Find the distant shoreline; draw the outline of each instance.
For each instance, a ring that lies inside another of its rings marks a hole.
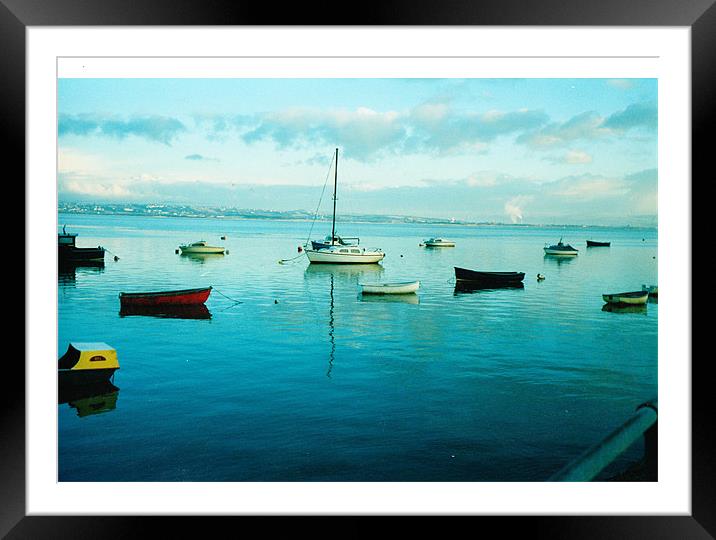
[[[163,218],[217,219],[236,220],[254,220],[261,219],[279,221],[311,221],[315,218],[310,212],[299,210],[289,211],[252,210],[231,208],[202,207],[198,208],[180,205],[99,204],[81,203],[63,203],[58,206],[58,214],[87,215],[109,215]],[[658,226],[650,225],[604,225],[573,223],[556,224],[536,223],[512,223],[488,221],[478,222],[444,218],[432,218],[417,216],[385,215],[347,215],[337,218],[337,222],[350,223],[397,224],[486,227],[532,227],[555,228],[571,227],[586,228],[622,228],[652,230],[658,230]],[[330,216],[318,216],[315,221],[330,222]]]

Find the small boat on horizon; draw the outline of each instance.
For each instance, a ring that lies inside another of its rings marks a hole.
[[[617,305],[637,305],[646,304],[649,295],[649,291],[635,291],[631,292],[626,292],[607,294],[602,295],[604,302]]]
[[[554,245],[544,247],[545,254],[550,255],[555,255],[574,256],[578,255],[578,250],[570,245],[568,244],[563,244],[561,237],[559,242]]]
[[[206,301],[210,294],[212,287],[166,291],[146,292],[129,293],[121,292],[119,296],[121,306],[124,310],[128,307],[140,307],[176,305],[191,305],[202,304]]]
[[[418,289],[420,285],[420,281],[410,281],[408,282],[397,282],[375,283],[359,283],[362,294],[375,294],[379,295],[396,294],[408,294],[415,293]]]
[[[423,241],[423,245],[426,247],[455,247],[455,242],[447,239],[437,237],[433,237]]]
[[[604,242],[589,240],[587,240],[586,243],[587,247],[609,247],[611,242]]]
[[[503,286],[517,284],[523,281],[525,274],[524,272],[493,272],[472,270],[458,267],[454,267],[456,282],[464,282],[488,286]]]
[[[179,248],[182,254],[224,254],[226,248],[217,246],[209,246],[206,241],[200,240],[201,241],[194,242],[190,244],[180,245]]]

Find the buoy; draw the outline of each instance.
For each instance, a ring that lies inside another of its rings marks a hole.
[[[278,300],[275,299],[274,302],[276,304],[278,304]]]
[[[228,255],[229,254],[229,250],[227,250],[224,252]]]
[[[179,249],[175,249],[175,254],[178,254],[180,250]]]
[[[402,253],[400,256],[401,257],[403,257]]]
[[[301,253],[302,251],[302,247],[300,246],[299,245],[297,249],[298,253]]]
[[[114,260],[115,262],[119,260],[119,257],[115,255],[114,258]]]

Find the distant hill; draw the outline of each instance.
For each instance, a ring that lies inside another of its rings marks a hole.
[[[58,207],[59,213],[81,214],[171,217],[206,218],[298,220],[303,221],[314,219],[313,213],[305,210],[275,211],[260,209],[242,209],[231,207],[219,207],[170,204],[104,203],[72,202],[59,202]],[[471,221],[448,218],[395,215],[345,214],[337,217],[337,222],[394,223],[477,225],[506,225],[518,227],[540,226],[545,227],[587,226],[583,224],[555,223],[544,224],[538,223],[507,223],[492,221]],[[632,224],[623,226],[639,228],[656,228],[657,222],[655,216],[631,216]],[[316,219],[323,221],[330,221],[331,215],[319,214]],[[622,226],[623,225],[588,225],[592,227]]]

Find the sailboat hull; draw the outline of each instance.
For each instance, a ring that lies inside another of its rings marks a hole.
[[[365,264],[378,263],[385,257],[385,253],[381,252],[377,252],[366,251],[358,254],[354,253],[342,253],[338,251],[326,249],[316,250],[305,249],[308,258],[311,263],[342,264]]]

